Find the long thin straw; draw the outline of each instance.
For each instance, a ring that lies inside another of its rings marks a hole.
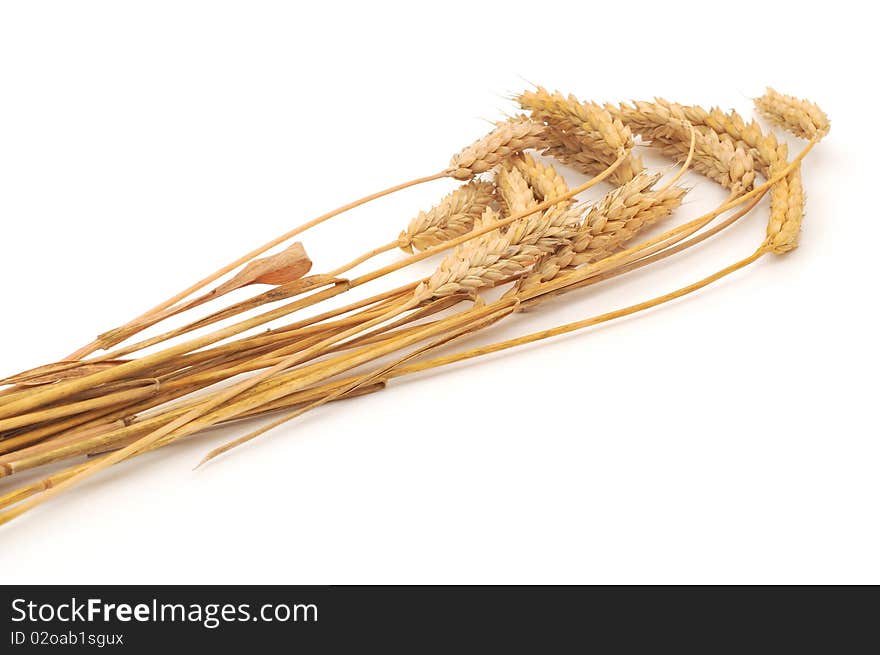
[[[597,176],[560,196],[543,202],[527,210],[489,224],[462,236],[412,255],[401,261],[381,268],[352,280],[346,288],[324,290],[290,304],[220,330],[210,335],[170,347],[160,352],[122,364],[117,367],[35,390],[24,398],[14,399],[0,405],[0,419],[35,407],[62,399],[69,394],[99,384],[115,380],[153,365],[166,359],[216,342],[332,297],[350,288],[362,285],[441,252],[554,205],[594,186],[609,176],[626,158],[628,152],[622,150],[616,161]]]
[[[164,301],[117,329],[121,330],[149,319],[153,315],[168,308],[242,265],[259,256],[274,247],[298,235],[303,232],[340,214],[377,199],[407,188],[446,177],[448,172],[442,172],[408,181],[371,194],[326,213],[278,236],[226,265],[187,288]],[[76,350],[64,359],[79,359],[111,344],[106,342],[100,338]]]

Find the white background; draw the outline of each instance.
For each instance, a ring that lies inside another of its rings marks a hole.
[[[199,470],[190,470],[206,451],[245,428],[226,428],[115,468],[0,530],[0,583],[878,583],[877,331],[875,82],[876,38],[859,3],[830,3],[818,16],[808,3],[552,3],[443,2],[439,4],[210,2],[11,2],[0,4],[0,338],[3,375],[58,358],[280,232],[355,197],[444,167],[451,154],[486,131],[489,121],[515,109],[508,96],[532,82],[601,101],[661,97],[749,112],[765,85],[815,100],[831,115],[834,129],[803,167],[809,202],[801,248],[785,258],[767,259],[684,300],[595,329],[393,384],[382,393],[320,409]],[[768,208],[766,204],[707,246],[622,279],[562,298],[468,343],[490,342],[620,307],[694,281],[752,252],[762,238]],[[320,272],[395,237],[412,215],[454,187],[444,180],[381,201],[307,233],[304,240]],[[689,174],[694,189],[676,221],[695,217],[725,196],[712,182]],[[429,272],[435,262],[399,278],[406,281]]]

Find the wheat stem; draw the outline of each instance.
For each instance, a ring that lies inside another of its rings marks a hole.
[[[405,355],[386,366],[357,378],[329,394],[309,404],[279,418],[270,423],[212,450],[197,464],[196,469],[216,457],[256,438],[277,427],[345,394],[349,393],[366,384],[376,381],[408,361],[433,349],[446,344],[457,338],[495,322],[515,311],[518,302],[514,300],[501,303],[501,307],[495,308],[486,316],[479,315],[485,313],[485,309],[475,310],[466,314],[475,313],[479,316],[466,315],[467,320],[462,327],[454,328],[448,322],[443,326],[444,334],[433,341]]]
[[[333,270],[328,275],[335,277],[339,276],[360,265],[370,259],[383,253],[391,251],[395,249],[400,245],[397,239],[382,246],[373,249],[364,253],[348,263]]]
[[[751,255],[699,281],[658,297],[617,310],[582,320],[538,332],[422,362],[405,367],[396,372],[396,376],[415,373],[516,347],[537,341],[557,336],[619,318],[645,310],[684,296],[708,285],[752,263],[768,252],[763,246]]]
[[[170,307],[223,276],[284,242],[338,215],[372,201],[410,187],[447,177],[448,173],[444,171],[435,174],[414,179],[365,196],[313,219],[269,241],[226,265],[194,284],[157,305],[119,328],[121,329],[147,321],[153,316]],[[96,351],[116,344],[103,341],[100,338],[75,351],[64,359],[80,359]]]

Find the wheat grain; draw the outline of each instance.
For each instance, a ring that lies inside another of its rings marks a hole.
[[[531,186],[521,171],[513,165],[512,161],[508,160],[496,171],[495,182],[508,214],[513,215],[526,212],[536,206],[537,202]]]
[[[569,187],[563,178],[552,165],[545,165],[526,154],[519,154],[509,160],[524,176],[538,199],[542,201],[563,196],[569,191]],[[567,207],[574,203],[571,198],[559,204]]]
[[[426,212],[420,212],[400,235],[398,239],[398,246],[406,252],[411,253],[415,250],[424,250],[465,234],[471,230],[475,221],[494,200],[495,186],[489,182],[474,180],[458,188],[443,198],[440,203]]]

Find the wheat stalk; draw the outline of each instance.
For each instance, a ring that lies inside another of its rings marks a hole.
[[[624,161],[627,153],[623,150],[616,161],[599,175],[569,191],[565,196],[544,201],[525,214],[518,214],[501,219],[496,223],[473,230],[469,233],[445,243],[412,255],[405,260],[385,266],[347,282],[344,287],[336,287],[317,292],[313,295],[221,329],[209,334],[120,365],[112,369],[99,371],[75,380],[66,380],[50,387],[37,388],[25,398],[13,399],[0,405],[0,419],[9,416],[64,399],[68,395],[133,374],[181,355],[217,342],[335,296],[351,288],[365,284],[419,261],[527,217],[553,206],[603,181]],[[396,295],[400,290],[394,290],[390,295]]]
[[[218,312],[209,317],[140,342],[122,350],[126,354],[155,345],[203,326],[267,303],[301,294],[315,287],[338,283],[337,277],[377,255],[397,247],[411,253],[415,240],[421,243],[415,249],[424,250],[443,247],[444,243],[467,233],[466,228],[483,204],[485,186],[477,185],[477,191],[471,188],[441,204],[440,210],[423,220],[420,215],[396,240],[366,252],[348,263],[312,280],[303,280],[299,284],[262,294],[258,297]],[[469,166],[472,174],[489,170],[507,157],[523,149],[540,145],[543,127],[532,122],[526,117],[519,117],[501,125],[484,137],[470,145],[453,158],[454,166],[443,172],[442,176],[461,176],[465,165]],[[106,347],[136,333],[146,325],[143,318],[140,323],[131,323],[113,332],[114,338],[102,337],[100,347]],[[462,201],[469,196],[477,203],[471,210],[465,210],[461,216],[445,215],[445,211],[464,208]],[[343,210],[328,214],[303,226],[302,231],[353,207],[348,206]],[[334,295],[348,290],[352,285],[337,286]],[[154,309],[149,320],[156,322],[156,313]],[[414,258],[403,263],[400,267],[419,260]],[[296,311],[303,309],[304,305],[296,305]],[[617,166],[621,162],[612,162],[611,166]],[[82,357],[82,351],[74,354]],[[315,296],[319,301],[326,298]]]
[[[412,301],[376,319],[372,319],[357,327],[325,339],[302,352],[285,357],[277,364],[261,373],[213,395],[201,405],[172,420],[133,443],[96,461],[87,467],[80,469],[37,498],[23,503],[0,516],[0,523],[5,522],[53,496],[74,484],[130,456],[151,448],[167,439],[211,424],[217,418],[204,416],[258,385],[268,381],[282,371],[320,353],[325,348],[339,342],[343,338],[347,337],[390,319],[416,305]],[[68,382],[52,389],[41,389],[32,396],[28,404],[39,404],[63,398],[66,392],[78,388],[87,388],[89,382],[95,382],[97,378],[109,382],[121,368],[135,363],[129,362],[112,371],[103,371],[81,379]],[[612,173],[615,166],[621,163],[626,153],[622,152],[620,156],[611,167],[592,180],[571,191],[572,195],[597,183]],[[495,230],[503,224],[509,224],[527,217],[515,215],[486,227],[483,233]],[[537,205],[534,212],[543,210],[567,198],[556,198]],[[21,403],[12,402],[3,407],[0,412],[21,408]],[[334,373],[321,366],[320,374],[325,377]],[[372,275],[379,278],[385,272],[381,269]],[[300,380],[299,385],[308,384],[309,380]],[[352,361],[346,361],[344,366],[352,366]],[[475,236],[479,236],[479,231],[475,229]],[[469,239],[461,239],[462,243]]]
[[[100,335],[96,340],[76,350],[64,359],[77,360],[97,351],[114,346],[140,331],[181,310],[176,305],[198,291],[238,268],[245,265],[277,246],[330,219],[375,200],[414,186],[446,177],[467,180],[482,172],[488,171],[511,153],[544,145],[544,127],[522,117],[507,122],[453,157],[449,168],[435,174],[414,179],[366,196],[328,212],[274,238],[214,272],[123,325]],[[393,246],[389,246],[373,251],[355,262],[358,263]]]

